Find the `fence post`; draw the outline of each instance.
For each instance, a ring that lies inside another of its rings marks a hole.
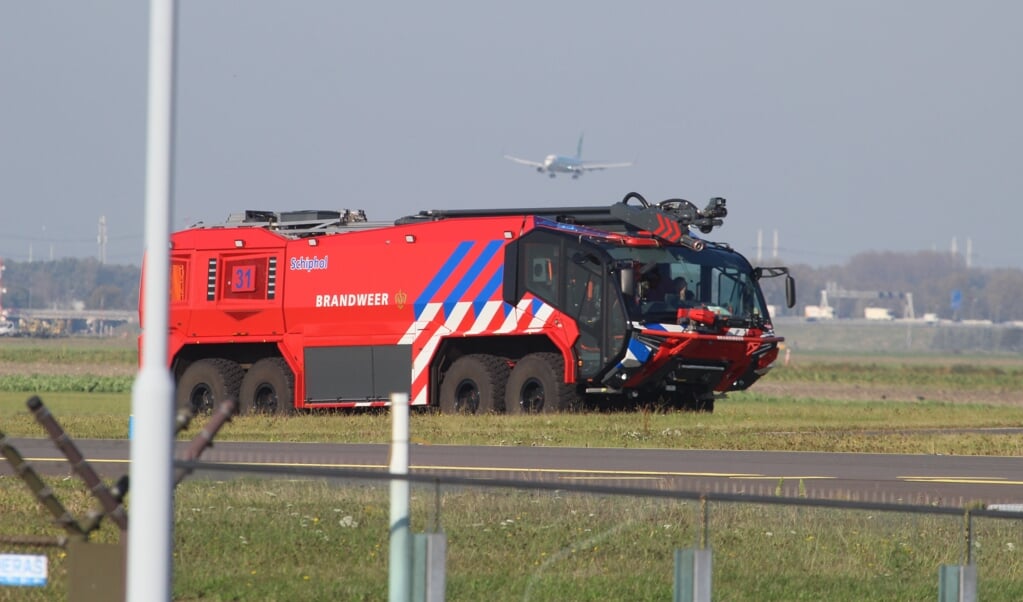
[[[444,602],[446,593],[446,536],[438,531],[431,533],[418,533],[413,535],[413,571],[412,598],[413,602]]]
[[[68,594],[67,602],[101,602],[113,600],[124,600],[126,593],[126,558],[127,546],[125,541],[119,544],[111,543],[92,543],[81,540],[70,540],[67,548]]]
[[[411,598],[411,564],[412,556],[410,532],[410,487],[407,478],[409,463],[409,407],[408,394],[391,394],[392,434],[389,465],[389,472],[397,477],[390,480],[389,597],[389,602],[409,602]]]
[[[972,550],[973,546],[973,519],[971,509],[968,505],[965,511],[964,520],[965,550],[963,555],[965,564],[957,565],[941,565],[939,569],[939,602],[976,602],[976,589],[977,581],[976,566],[973,562]]]
[[[712,554],[709,548],[675,549],[674,602],[711,602],[711,584]]]
[[[712,552],[709,547],[708,508],[707,498],[702,497],[700,501],[701,521],[702,525],[699,540],[699,548],[677,549],[674,555],[675,568],[674,583],[674,602],[710,602],[712,586]]]
[[[941,565],[939,571],[939,593],[938,598],[939,602],[977,602],[976,592],[977,580],[976,565],[968,564],[966,565]]]

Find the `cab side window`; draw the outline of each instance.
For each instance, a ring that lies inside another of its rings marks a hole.
[[[560,281],[559,266],[563,265],[561,258],[561,246],[557,240],[549,241],[537,240],[523,243],[524,266],[523,275],[525,280],[523,288],[551,304],[558,305],[560,301]]]

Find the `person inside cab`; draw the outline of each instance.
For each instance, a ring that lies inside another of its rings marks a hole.
[[[673,294],[675,290],[666,265],[658,264],[642,276],[642,285],[644,292],[642,296],[643,300],[648,303],[665,302],[667,295]]]
[[[695,296],[693,292],[688,289],[688,283],[685,277],[678,277],[673,280],[673,292],[666,296],[666,300],[678,306],[688,306],[695,300]]]

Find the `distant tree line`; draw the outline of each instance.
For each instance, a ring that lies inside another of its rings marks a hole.
[[[818,267],[799,265],[789,266],[797,284],[798,304],[791,310],[784,309],[784,291],[780,279],[761,281],[769,302],[777,306],[779,315],[802,315],[805,305],[818,305],[821,300],[821,291],[827,289],[829,281],[848,291],[890,293],[875,299],[828,299],[828,304],[836,310],[836,317],[863,317],[863,306],[888,307],[895,317],[902,317],[905,294],[910,292],[917,319],[930,312],[940,319],[961,320],[986,320],[1002,322],[1023,320],[1023,270],[1011,268],[991,269],[967,267],[963,257],[942,252],[924,251],[914,253],[870,252],[856,255],[845,265]],[[762,265],[775,264],[769,260]]]
[[[820,304],[820,293],[831,281],[843,290],[891,292],[889,297],[867,300],[828,299],[839,317],[862,317],[862,306],[869,305],[890,308],[896,317],[901,317],[905,293],[911,293],[916,317],[930,312],[942,319],[1008,321],[1023,320],[1023,269],[983,269],[966,266],[962,257],[940,252],[897,253],[891,252],[870,252],[854,256],[846,265],[819,267],[790,265],[797,287],[798,304],[791,311],[784,307],[784,290],[782,278],[764,279],[762,283],[768,302],[776,306],[779,315],[803,315],[804,306]],[[3,306],[9,308],[72,308],[78,306],[90,309],[131,310],[138,308],[140,267],[132,265],[103,265],[93,258],[66,258],[47,262],[6,262],[1,286],[7,290],[2,299]],[[766,260],[762,265],[784,265],[784,261]],[[958,309],[953,309],[953,294],[958,298]]]
[[[21,262],[5,261],[1,287],[7,291],[2,295],[3,308],[34,309],[70,309],[75,308],[113,310],[132,310],[138,308],[140,279],[140,267],[132,265],[116,265],[102,264],[95,258],[66,258],[52,261]]]

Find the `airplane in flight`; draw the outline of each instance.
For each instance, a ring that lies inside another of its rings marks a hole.
[[[588,171],[632,166],[632,162],[617,162],[611,163],[607,162],[585,161],[581,160],[583,136],[579,136],[576,156],[565,156],[553,154],[548,155],[542,162],[534,161],[508,155],[503,155],[508,159],[517,163],[534,167],[540,173],[547,173],[552,179],[559,173],[571,174],[572,179],[576,179],[581,175]]]

